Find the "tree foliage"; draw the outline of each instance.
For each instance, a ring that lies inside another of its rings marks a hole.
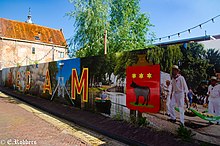
[[[83,57],[104,54],[104,38],[103,40],[104,31],[107,30],[108,32],[108,51],[109,53],[127,50],[141,49],[145,48],[146,42],[146,36],[149,31],[150,24],[149,17],[145,14],[140,13],[139,0],[89,0],[85,1],[75,0],[70,0],[74,7],[74,11],[67,13],[68,16],[75,19],[75,24],[76,32],[74,37],[69,43],[70,47],[78,50],[76,54],[77,57]]]
[[[207,72],[209,75],[210,76],[216,75],[215,74],[216,72],[220,72],[220,51],[216,49],[210,48],[209,50],[208,48],[207,54],[207,58],[209,62],[209,66],[207,70]]]
[[[76,47],[75,49],[79,50],[76,55],[80,57],[91,56],[97,55],[104,51],[103,50],[103,38],[104,30],[109,28],[108,27],[107,23],[108,11],[108,1],[110,0],[89,0],[85,1],[77,0],[71,0],[70,2],[72,3],[74,7],[74,11],[67,13],[68,16],[75,19],[75,24],[76,32],[72,40],[70,40],[74,42],[70,43]]]
[[[183,55],[181,51],[180,45],[168,45],[170,46],[163,47],[163,51],[164,50],[162,59],[160,63],[161,65],[161,70],[163,70],[165,72],[171,73],[171,68],[174,64],[178,65],[180,61],[181,60],[182,60]]]
[[[111,7],[110,20],[110,24],[109,41],[109,51],[111,52],[115,52],[133,50],[144,49],[146,45],[146,36],[149,31],[149,27],[153,25],[150,24],[149,18],[146,14],[142,14],[140,11],[139,0],[123,0],[117,1],[119,0],[113,0],[112,3]]]
[[[132,52],[119,52],[121,53],[117,53],[116,56],[116,65],[114,69],[114,74],[117,75],[118,78],[125,79],[126,75],[126,73],[125,75],[126,69],[127,67],[132,65],[138,61],[138,55],[137,57],[136,53]]]
[[[207,79],[207,75],[206,71],[208,67],[208,61],[206,58],[206,52],[201,44],[195,43],[191,43],[189,44],[188,44],[187,48],[182,47],[181,49],[183,54],[183,58],[181,62],[181,71],[184,76],[185,77],[188,84],[190,86],[194,88],[203,80],[205,80]]]

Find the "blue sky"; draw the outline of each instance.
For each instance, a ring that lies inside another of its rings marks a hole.
[[[141,0],[141,11],[148,14],[150,17],[150,21],[155,26],[149,29],[155,33],[158,38],[174,34],[192,27],[197,25],[220,14],[220,0]],[[70,12],[73,8],[72,4],[70,4],[68,0],[0,0],[0,17],[19,21],[25,21],[27,17],[28,13],[28,8],[31,7],[32,20],[36,24],[53,28],[58,29],[63,28],[64,35],[67,40],[70,37],[74,34],[74,21],[65,15],[66,12]],[[205,30],[208,35],[220,34],[220,17],[215,19],[215,23],[210,22],[203,26],[202,25],[202,29],[198,28],[192,30],[190,34],[188,33],[182,34],[178,39],[178,36],[170,38],[171,40],[188,38],[192,37],[201,36],[205,35]],[[161,41],[168,41],[168,39],[165,39]]]

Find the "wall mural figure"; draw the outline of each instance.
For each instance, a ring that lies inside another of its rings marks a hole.
[[[134,91],[136,96],[136,100],[135,104],[138,105],[139,103],[139,97],[142,96],[144,97],[144,102],[142,104],[143,106],[146,102],[146,105],[148,105],[148,101],[150,100],[150,88],[147,86],[143,86],[137,85],[133,80],[130,86],[130,87],[134,88]]]
[[[160,65],[148,65],[146,66],[128,66],[126,70],[126,104],[127,108],[134,110],[137,110],[141,112],[151,112],[155,113],[159,111],[160,107]]]
[[[64,81],[65,78],[64,77],[62,74],[62,70],[65,63],[61,61],[60,62],[58,61],[60,76],[58,78],[58,82],[55,89],[54,89],[51,99],[52,101],[54,97],[56,92],[58,91],[58,96],[62,96],[64,99],[65,95],[65,91],[67,95],[69,99],[69,100],[74,107],[74,103],[71,98],[70,94],[65,85],[66,85]]]

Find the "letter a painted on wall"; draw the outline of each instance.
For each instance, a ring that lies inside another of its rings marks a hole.
[[[46,91],[46,90],[49,91],[49,94],[52,95],[51,83],[50,79],[49,70],[47,69],[46,73],[45,84],[44,82],[43,93],[47,92]]]
[[[131,66],[127,67],[126,72],[126,105],[129,109],[141,111],[139,112],[151,112],[155,113],[159,111],[160,107],[160,66],[158,65],[150,65],[148,66]]]
[[[31,79],[30,78],[31,74],[30,76],[30,71],[26,71],[26,90],[29,90],[30,88]]]
[[[72,69],[72,92],[71,94],[73,99],[76,99],[76,94],[75,89],[77,90],[77,94],[80,94],[82,91],[83,88],[83,102],[88,102],[88,68],[83,68],[83,70],[81,76],[80,81],[79,83],[78,75],[76,69]]]
[[[16,86],[18,89],[19,91],[21,89],[20,80],[20,75],[21,77],[19,70],[17,73],[16,82]]]

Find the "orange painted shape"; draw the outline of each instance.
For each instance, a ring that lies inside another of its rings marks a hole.
[[[43,92],[44,94],[47,90],[48,91],[50,92],[48,93],[52,95],[51,83],[50,79],[49,70],[47,69],[46,73],[46,77],[44,85]]]
[[[26,74],[26,90],[29,90],[30,88],[31,79],[30,78],[30,71],[27,71]]]

